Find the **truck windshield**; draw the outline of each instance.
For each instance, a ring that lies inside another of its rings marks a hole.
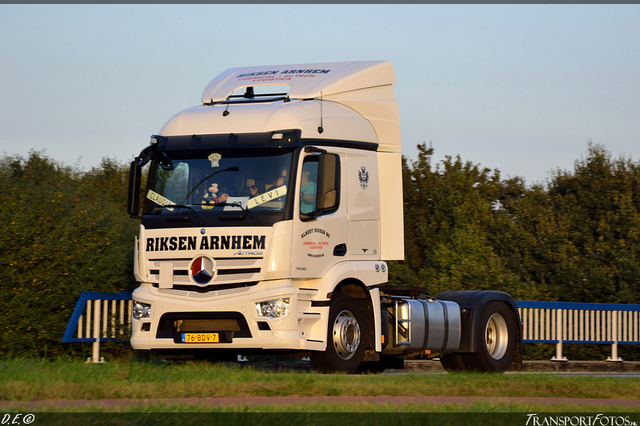
[[[256,148],[254,149],[230,149],[167,151],[161,152],[152,163],[145,203],[145,217],[152,216],[168,218],[187,215],[196,217],[192,226],[217,226],[224,222],[226,227],[234,220],[267,225],[284,218],[286,211],[293,153],[290,149]],[[250,221],[243,220],[248,216]]]

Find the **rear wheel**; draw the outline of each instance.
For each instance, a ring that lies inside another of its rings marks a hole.
[[[502,372],[506,371],[511,363],[515,347],[515,327],[510,309],[503,303],[494,301],[486,304],[483,309],[481,314],[477,332],[477,351],[473,354],[463,354],[464,363],[470,371],[491,372]]]
[[[327,373],[338,372],[355,373],[359,368],[363,358],[365,346],[364,337],[364,316],[360,307],[354,297],[344,294],[338,294],[331,304],[329,319],[327,341],[327,349],[323,352],[314,352],[311,357],[312,364],[316,370]]]
[[[488,303],[483,307],[477,329],[477,351],[474,353],[454,354],[441,357],[441,363],[446,370],[450,372],[472,371],[481,372],[505,372],[509,367],[514,356],[516,335],[515,324],[510,310],[505,303],[494,301]]]

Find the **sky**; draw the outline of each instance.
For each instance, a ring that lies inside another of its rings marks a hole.
[[[123,162],[131,161],[174,113],[199,104],[204,87],[219,73],[230,67],[366,60],[389,60],[393,64],[397,82],[393,88],[400,112],[403,153],[410,160],[417,159],[417,144],[425,143],[434,147],[434,164],[450,155],[499,172],[503,178],[522,177],[528,184],[545,183],[556,170],[573,170],[575,161],[585,157],[590,142],[605,146],[615,158],[622,156],[638,163],[640,151],[640,5],[226,5],[0,5],[0,156],[27,156],[34,149],[63,164],[89,170],[106,157]]]

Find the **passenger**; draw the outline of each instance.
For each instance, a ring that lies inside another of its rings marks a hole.
[[[316,183],[310,180],[310,176],[311,170],[308,168],[303,168],[301,180],[301,186],[300,195],[301,199],[300,210],[302,214],[307,214],[316,210],[316,197],[317,187]]]
[[[264,187],[260,181],[256,181],[256,179],[252,178],[247,178],[245,186],[245,191],[243,191],[243,195],[246,196],[255,197],[263,193],[264,193]]]
[[[282,169],[280,173],[276,178],[274,181],[273,186],[274,187],[279,187],[285,184],[287,173],[287,169]]]

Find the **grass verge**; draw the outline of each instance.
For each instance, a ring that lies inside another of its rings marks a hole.
[[[565,413],[573,412],[588,413],[601,413],[605,412],[626,413],[638,413],[637,407],[594,405],[578,404],[574,405],[562,404],[552,404],[489,402],[480,401],[469,404],[372,404],[368,403],[342,404],[319,403],[282,405],[274,404],[252,406],[247,404],[240,404],[213,406],[186,404],[182,403],[156,403],[104,408],[97,404],[92,404],[82,407],[40,407],[35,411],[43,413],[239,413],[370,413],[524,413],[542,413],[546,412]],[[22,402],[15,402],[1,411],[6,412],[27,412],[34,411],[31,407]]]
[[[24,409],[23,401],[126,399],[181,398],[207,398],[269,396],[451,396],[640,399],[640,380],[627,378],[561,376],[544,374],[513,375],[459,374],[428,375],[420,374],[392,375],[324,375],[313,372],[299,371],[277,372],[238,365],[214,365],[206,363],[169,363],[111,362],[103,364],[86,364],[80,361],[60,360],[52,361],[28,359],[0,360],[0,400],[16,402],[8,407],[12,410]],[[137,407],[111,408],[108,412],[145,410],[168,412],[291,412],[328,412],[332,411],[353,412],[394,412],[400,409],[409,412],[451,411],[456,412],[508,412],[543,411],[577,409],[582,412],[596,412],[605,409],[594,405],[576,406],[495,402],[477,402],[470,404],[448,404],[444,405],[422,404],[328,404],[316,403],[299,406],[265,405],[250,407],[241,404],[234,406],[211,406],[187,404],[144,404]],[[62,410],[94,412],[104,410],[95,406],[66,408]],[[627,412],[630,408],[616,407],[614,411]]]

